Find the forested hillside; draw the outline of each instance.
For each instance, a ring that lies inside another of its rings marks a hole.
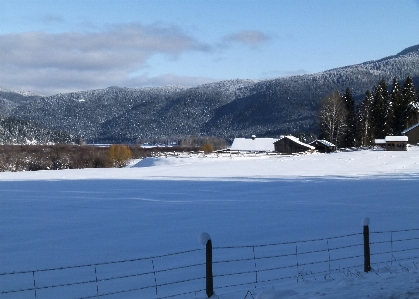
[[[31,144],[63,143],[68,143],[73,141],[77,138],[69,134],[40,127],[26,121],[10,118],[0,118],[0,144],[14,144],[18,145]]]
[[[259,136],[277,136],[284,133],[309,132],[318,132],[318,123],[317,119],[320,101],[333,91],[339,91],[342,95],[349,86],[356,103],[364,98],[366,90],[372,90],[383,77],[389,87],[395,77],[402,82],[410,75],[417,87],[419,75],[419,45],[404,50],[396,55],[377,60],[330,70],[315,74],[287,77],[261,81],[243,80],[238,79],[202,85],[190,88],[174,86],[151,88],[126,88],[112,87],[100,90],[83,91],[44,97],[33,95],[27,96],[9,92],[1,92],[0,97],[0,115],[24,120],[52,130],[61,130],[84,139],[100,142],[131,142],[156,138],[178,139],[194,136],[213,136],[229,138],[255,134]]]

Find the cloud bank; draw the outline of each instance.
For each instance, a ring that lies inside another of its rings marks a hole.
[[[87,32],[81,33],[71,32],[56,34],[51,34],[40,32],[28,32],[16,34],[0,35],[0,82],[5,86],[18,84],[26,89],[35,89],[50,93],[85,88],[122,84],[127,80],[131,80],[129,74],[145,66],[148,59],[157,54],[165,55],[171,59],[176,59],[182,54],[189,51],[195,51],[206,52],[211,50],[211,46],[199,41],[183,32],[180,28],[175,26],[165,27],[158,25],[143,26],[138,24],[113,26],[102,32]]]
[[[131,87],[146,86],[178,85],[191,86],[216,81],[207,77],[180,76],[171,73],[154,76],[147,75],[149,60],[156,55],[162,55],[167,58],[173,60],[179,59],[181,55],[190,52],[213,53],[236,45],[255,48],[271,38],[258,30],[246,30],[221,38],[219,44],[213,45],[200,41],[194,37],[187,34],[178,26],[164,26],[160,24],[146,25],[134,24],[113,25],[100,32],[79,32],[47,33],[37,31],[0,35],[0,84],[13,89],[33,91],[47,95],[56,93],[90,89],[103,88],[114,85]],[[61,20],[48,16],[46,21],[53,22],[60,22]]]

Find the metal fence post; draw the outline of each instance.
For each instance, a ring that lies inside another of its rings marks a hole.
[[[364,272],[368,272],[371,270],[370,259],[370,252],[369,233],[369,227],[370,219],[367,217],[366,217],[362,219],[363,230],[364,244]]]
[[[212,243],[211,238],[209,234],[205,232],[204,232],[199,235],[199,240],[202,244],[206,246],[206,293],[208,298],[209,298],[214,294],[213,287],[213,282],[212,261]]]

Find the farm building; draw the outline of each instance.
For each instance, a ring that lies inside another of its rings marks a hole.
[[[402,132],[403,135],[407,136],[410,144],[418,144],[419,142],[419,123],[407,129]]]
[[[310,151],[311,152],[315,151],[315,147],[304,143],[294,136],[289,135],[287,136],[282,136],[281,138],[274,142],[275,152],[287,154]]]
[[[328,153],[336,151],[336,146],[332,143],[326,140],[316,140],[311,142],[310,141],[309,145],[314,146],[317,151],[321,153]]]
[[[273,152],[275,151],[274,142],[279,139],[271,138],[257,138],[254,135],[250,138],[235,138],[232,145],[230,149],[231,151],[252,152]]]
[[[376,145],[381,147],[388,151],[406,151],[407,149],[408,137],[406,136],[386,136],[385,139],[375,139],[375,143]]]

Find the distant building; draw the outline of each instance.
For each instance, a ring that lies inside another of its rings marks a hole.
[[[328,153],[336,151],[337,147],[332,143],[326,140],[316,140],[311,142],[310,141],[309,145],[314,146],[317,151],[321,153]]]
[[[258,138],[254,135],[253,134],[251,138],[235,138],[231,147],[230,148],[231,151],[252,152],[273,152],[275,151],[274,142],[278,140],[279,139],[271,138]]]
[[[315,149],[315,147],[304,143],[300,141],[299,140],[299,139],[293,136],[289,135],[287,136],[282,136],[281,138],[274,142],[275,150],[275,152],[287,154],[289,154],[301,152],[307,152],[305,151],[313,152]]]
[[[419,123],[401,132],[403,135],[407,136],[410,144],[418,144],[419,142]]]
[[[407,149],[408,137],[406,136],[386,136],[385,139],[375,139],[375,143],[378,147],[379,146],[388,151],[406,151]]]

